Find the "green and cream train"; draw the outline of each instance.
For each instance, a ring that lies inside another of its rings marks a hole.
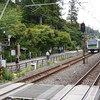
[[[91,52],[92,53],[96,52],[100,52],[100,39],[96,38],[92,38],[88,40],[87,43],[87,50]]]

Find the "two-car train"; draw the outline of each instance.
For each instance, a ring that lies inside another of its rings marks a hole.
[[[100,52],[100,39],[96,38],[92,38],[88,40],[87,43],[87,47],[88,51],[91,51],[89,52],[94,53],[96,50],[96,52]]]

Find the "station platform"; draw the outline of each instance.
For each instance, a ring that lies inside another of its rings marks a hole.
[[[68,86],[60,85],[54,85],[46,84],[42,84],[26,83],[28,84],[24,83],[15,83],[7,86],[3,86],[5,87],[0,88],[0,100],[14,100],[18,99],[18,100],[20,99],[25,100],[100,100],[100,87],[98,86],[92,86],[91,88],[87,85],[81,85],[75,86],[69,93],[69,90],[74,86],[72,85],[66,85]],[[2,93],[7,92],[5,91],[9,92],[12,90],[10,89],[18,88],[19,86],[20,88],[16,90],[11,93],[7,93],[9,94],[4,97],[3,98]],[[20,86],[23,85],[23,87]],[[86,91],[89,90],[89,92]],[[5,98],[7,99],[2,99]],[[84,99],[82,98],[84,97]],[[84,96],[85,95],[85,98]]]

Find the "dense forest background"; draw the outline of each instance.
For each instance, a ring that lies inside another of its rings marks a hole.
[[[19,0],[14,0],[17,2],[15,3],[9,0],[9,4],[7,6],[2,18],[0,20],[0,42],[3,44],[5,44],[5,37],[6,39],[8,35],[11,35],[10,44],[10,46],[3,46],[3,52],[2,54],[4,59],[5,59],[8,61],[14,61],[16,56],[17,56],[17,49],[18,44],[20,45],[21,53],[20,58],[21,60],[29,58],[29,52],[31,52],[32,56],[32,57],[41,56],[45,55],[46,51],[52,48],[52,53],[57,53],[59,49],[61,53],[62,51],[67,50],[72,50],[76,49],[76,46],[79,46],[81,49],[81,43],[82,39],[80,29],[80,25],[77,21],[78,10],[75,6],[75,0],[71,0],[71,2],[69,2],[69,12],[67,17],[66,15],[66,19],[65,21],[62,17],[61,9],[62,10],[61,6],[55,3],[61,0],[21,0],[19,3]],[[86,32],[87,36],[91,37],[92,36],[96,36],[100,37],[100,34],[98,30],[93,30],[92,28],[88,27],[85,28],[87,29]],[[8,0],[0,0],[0,13],[2,13],[2,12],[7,1]],[[16,54],[15,55],[11,55],[11,50],[15,50],[16,52]],[[50,3],[54,3],[56,4],[44,5],[36,5],[39,4],[48,4]]]

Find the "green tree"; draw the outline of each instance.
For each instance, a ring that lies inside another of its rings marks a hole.
[[[26,44],[28,50],[37,51],[37,50],[40,51],[46,52],[49,48],[53,48],[55,46],[64,46],[71,43],[70,35],[68,33],[59,31],[57,30],[51,29],[50,26],[42,25],[43,26],[38,25],[32,28],[28,28],[27,30],[27,34],[26,32],[25,36],[23,36],[23,40],[21,39],[20,38],[21,44],[21,45]],[[31,45],[29,46],[28,47],[27,45]]]
[[[71,0],[70,2],[69,0],[69,8],[67,20],[68,20],[72,23],[77,23],[78,10],[77,6],[76,8],[75,0]]]
[[[16,24],[11,24],[10,29],[11,33],[12,31],[12,35],[11,42],[12,46],[16,46],[19,42],[20,44],[20,39],[25,35],[26,31],[26,27],[24,23],[17,22]]]
[[[34,6],[26,7],[26,5],[39,4],[55,3],[59,0],[21,0],[21,2],[18,2],[18,0],[16,0],[16,3],[10,2],[6,9],[4,14],[1,20],[0,21],[0,27],[6,27],[2,30],[0,30],[0,34],[4,32],[2,31],[5,30],[6,31],[6,35],[12,35],[11,42],[11,46],[9,47],[5,47],[5,51],[6,51],[5,55],[7,56],[10,55],[9,50],[12,48],[17,48],[17,46],[18,42],[21,46],[21,48],[26,48],[27,50],[25,51],[38,52],[36,51],[45,52],[50,48],[57,47],[69,47],[74,48],[76,44],[77,45],[81,43],[81,35],[79,31],[79,24],[74,22],[76,21],[73,19],[72,18],[72,23],[70,23],[63,19],[61,17],[60,9],[61,9],[58,4],[41,6]],[[0,3],[0,10],[1,12],[5,4],[6,0],[1,2]],[[25,55],[22,57],[24,58],[27,56]],[[3,36],[1,36],[1,39],[3,39]]]
[[[8,7],[7,7],[3,16],[1,20],[0,21],[0,27],[4,27],[7,35],[10,34],[12,35],[12,31],[10,31],[11,29],[11,25],[13,24],[17,24],[15,23],[21,22],[21,14],[22,14],[19,6],[16,6],[16,8],[12,7],[14,6],[8,5]],[[9,16],[8,17],[8,15],[9,15]]]
[[[42,25],[47,24],[55,28],[57,28],[58,23],[57,25],[58,21],[59,23],[60,17],[61,16],[60,9],[61,9],[58,4],[53,4],[55,5],[50,5],[36,6],[29,6],[24,8],[23,13],[23,22],[29,24],[29,23],[38,24]],[[46,4],[51,3],[55,3],[59,0],[37,0],[39,1],[35,0],[34,1],[33,3],[32,0],[26,1],[28,0],[22,0],[22,1],[25,5],[29,5],[32,4],[30,5],[34,4],[32,5],[39,4]]]

